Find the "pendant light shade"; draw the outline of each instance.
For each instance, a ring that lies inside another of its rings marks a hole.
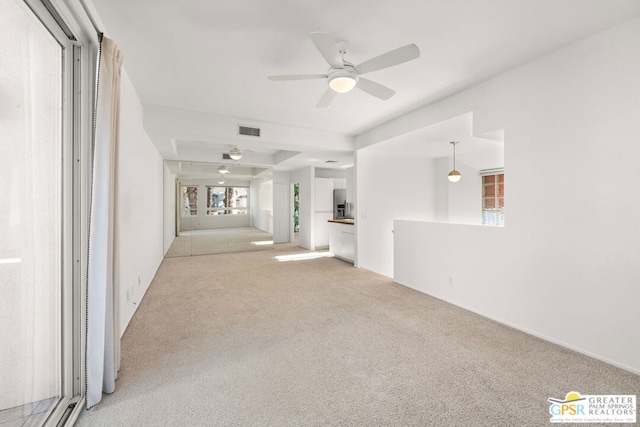
[[[457,182],[461,179],[461,175],[459,171],[455,170],[453,170],[448,174],[448,178],[450,182]]]
[[[224,177],[225,176],[221,175],[218,181],[218,184],[222,184],[221,185],[225,183]]]
[[[239,160],[242,158],[243,154],[242,150],[241,150],[236,147],[229,151],[229,157],[233,160]]]
[[[222,165],[218,168],[218,172],[222,174],[225,174],[231,172],[227,169],[226,165]]]
[[[456,144],[460,141],[451,141],[450,143],[452,144],[453,148],[453,169],[449,172],[448,176],[448,180],[453,183],[458,182],[461,178],[461,173],[455,169],[455,148]]]

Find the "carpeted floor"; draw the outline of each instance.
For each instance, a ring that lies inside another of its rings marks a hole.
[[[545,426],[550,421],[548,397],[563,398],[570,390],[585,394],[640,394],[640,377],[525,334],[401,286],[391,280],[330,257],[295,260],[295,254],[308,255],[303,251],[288,245],[275,245],[274,250],[165,259],[122,340],[122,366],[115,393],[105,396],[102,403],[81,415],[78,426],[309,426],[332,425],[377,426]],[[275,257],[293,254],[285,263]]]
[[[176,257],[204,255],[223,253],[241,252],[272,249],[273,247],[273,235],[253,227],[233,227],[226,228],[185,231],[175,238],[171,246],[167,252],[166,257]]]

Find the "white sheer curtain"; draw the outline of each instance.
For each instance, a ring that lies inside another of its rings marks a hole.
[[[117,240],[116,207],[117,169],[119,126],[121,55],[115,43],[104,36],[102,40],[98,76],[91,206],[89,244],[86,375],[87,379],[86,401],[88,409],[100,402],[103,392],[110,393],[115,390],[115,382],[120,363],[120,351],[117,261],[118,244]]]

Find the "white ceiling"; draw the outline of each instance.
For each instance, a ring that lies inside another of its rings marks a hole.
[[[345,167],[352,163],[352,146],[345,148],[339,137],[327,137],[328,132],[350,139],[357,134],[599,31],[640,14],[640,1],[632,0],[250,0],[216,1],[187,0],[92,0],[106,34],[117,42],[124,55],[124,67],[145,107],[145,127],[165,159],[217,161],[217,153],[236,145],[254,150],[255,161],[247,157],[244,162],[290,170],[309,164],[325,167]],[[277,74],[323,74],[329,67],[310,41],[308,34],[313,31],[324,31],[350,43],[346,59],[356,64],[408,43],[415,43],[421,51],[421,58],[391,68],[370,73],[366,77],[396,90],[395,97],[382,101],[358,90],[338,96],[327,109],[314,107],[327,86],[324,80],[286,81],[269,81],[266,76]],[[212,125],[197,133],[193,132],[193,119],[203,123],[236,123],[278,128],[256,142],[238,138],[234,128]],[[175,108],[184,118],[171,126],[165,125]],[[165,115],[146,114],[151,105],[166,107]],[[447,135],[438,135],[447,151],[450,147],[445,143],[456,137]],[[413,132],[414,143],[420,139],[419,132]],[[412,146],[408,135],[403,147]],[[330,159],[340,161],[330,165],[323,162]],[[203,150],[212,155],[203,157]]]
[[[269,178],[271,175],[271,170],[267,168],[252,167],[233,165],[227,165],[228,169],[231,172],[227,174],[221,174],[218,170],[219,165],[203,162],[182,161],[172,160],[167,160],[166,164],[170,171],[177,175],[178,178],[185,179],[207,179],[213,177],[221,177],[227,180],[250,180],[255,177],[262,177]]]

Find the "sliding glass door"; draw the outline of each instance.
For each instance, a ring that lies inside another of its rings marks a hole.
[[[73,335],[78,316],[68,315],[73,308],[74,281],[79,271],[74,262],[74,202],[73,153],[73,92],[74,45],[65,31],[42,3],[37,2],[36,7],[21,0],[5,0],[0,8],[0,56],[3,62],[0,71],[0,342],[0,425],[39,425],[55,422],[50,415],[62,413],[74,394],[74,349]]]

